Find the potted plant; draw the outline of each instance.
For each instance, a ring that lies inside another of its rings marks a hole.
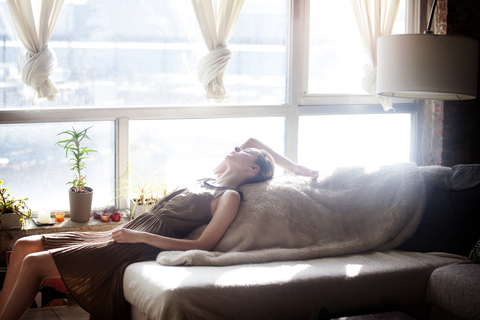
[[[66,158],[70,157],[69,161],[71,161],[70,169],[76,172],[73,180],[66,183],[71,186],[69,190],[70,210],[70,220],[77,222],[88,222],[91,215],[91,207],[93,195],[93,189],[85,185],[87,184],[86,175],[82,175],[82,170],[86,169],[86,164],[84,160],[89,159],[88,154],[96,151],[80,145],[84,139],[92,140],[88,137],[87,132],[92,126],[79,132],[73,126],[71,130],[67,130],[56,135],[68,135],[70,138],[56,142],[56,144],[64,149],[66,153]]]
[[[1,187],[4,182],[0,180],[0,223],[2,230],[9,229],[20,229],[23,225],[26,231],[27,223],[26,223],[31,217],[31,209],[28,208],[25,202],[29,198],[19,199],[14,198],[16,197],[11,197],[11,195],[6,187]]]
[[[130,219],[134,218],[143,213],[148,211],[148,208],[152,206],[167,194],[166,182],[162,175],[160,170],[150,173],[147,177],[143,176],[136,171],[135,166],[131,165],[127,170],[124,176],[128,177],[128,179],[122,179],[120,189],[124,191],[114,199],[121,196],[134,196],[130,200]]]

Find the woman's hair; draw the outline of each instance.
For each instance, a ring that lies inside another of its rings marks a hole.
[[[266,151],[260,148],[260,154],[255,162],[255,164],[259,166],[260,169],[258,173],[254,176],[245,180],[241,185],[246,184],[254,183],[263,182],[272,178],[274,174],[275,169],[275,165],[273,157]]]

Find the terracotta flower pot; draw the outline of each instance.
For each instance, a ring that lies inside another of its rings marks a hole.
[[[73,192],[71,188],[69,191],[70,209],[70,220],[76,222],[87,222],[90,220],[93,194],[93,189],[88,187],[84,187],[90,192],[82,193]]]

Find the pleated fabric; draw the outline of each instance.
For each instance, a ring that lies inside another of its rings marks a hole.
[[[92,315],[90,319],[107,320],[131,319],[130,304],[124,299],[123,288],[123,277],[125,269],[129,264],[142,261],[154,260],[161,249],[141,243],[137,244],[121,244],[111,240],[112,231],[105,232],[69,232],[43,235],[43,247],[50,252],[69,292],[80,305]],[[208,223],[211,219],[211,202],[230,188],[213,186],[204,180],[200,180],[176,190],[152,207],[150,211],[127,223],[121,227],[139,231],[143,231],[170,237],[179,238],[183,237],[196,227]]]

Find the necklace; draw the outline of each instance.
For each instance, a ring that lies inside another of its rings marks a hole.
[[[231,188],[227,186],[220,186],[214,185],[208,182],[211,181],[216,181],[213,179],[208,179],[204,181],[204,185],[205,184],[212,187],[217,188]]]

